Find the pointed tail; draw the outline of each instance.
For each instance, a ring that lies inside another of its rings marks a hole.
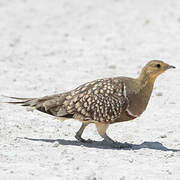
[[[18,101],[8,101],[3,103],[16,104],[18,104],[24,106],[29,106],[33,107],[36,103],[33,101],[35,101],[35,99],[36,99],[36,101],[37,102],[37,99],[36,98],[26,98],[22,98],[9,96],[1,95],[5,98],[7,98],[16,100]]]

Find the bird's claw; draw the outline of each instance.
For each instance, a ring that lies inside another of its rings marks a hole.
[[[123,143],[115,142],[112,144],[112,147],[117,148],[131,148],[131,145],[127,143]]]
[[[129,144],[125,142],[126,143],[122,143],[115,141],[112,141],[108,142],[109,145],[114,148],[131,148],[132,147],[131,144]]]
[[[88,140],[81,138],[83,137],[81,137],[77,135],[74,137],[79,141],[83,143],[91,143],[94,142],[90,139],[86,139]]]

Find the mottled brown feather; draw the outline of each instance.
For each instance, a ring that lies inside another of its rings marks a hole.
[[[127,107],[128,105],[128,99],[124,96],[123,92],[123,88],[124,84],[123,83],[118,81],[117,79],[110,78],[108,79],[102,79],[98,80],[82,85],[69,93],[65,100],[63,104],[66,109],[68,113],[73,114],[82,120],[92,120],[102,122],[106,122],[115,121]]]

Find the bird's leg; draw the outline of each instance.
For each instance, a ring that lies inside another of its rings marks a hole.
[[[109,124],[97,123],[96,122],[96,127],[99,134],[103,139],[109,143],[114,143],[114,142],[106,133],[107,127],[108,129]]]
[[[82,122],[82,124],[80,128],[77,133],[76,132],[75,138],[81,142],[84,142],[89,143],[93,141],[89,139],[87,140],[86,140],[81,137],[83,132],[86,127],[86,126],[90,124],[89,122]]]
[[[108,129],[109,124],[101,123],[96,123],[96,127],[99,134],[104,140],[106,142],[112,146],[112,147],[119,148],[126,148],[130,146],[126,143],[124,144],[122,143],[116,142],[109,137],[106,133],[107,127]]]

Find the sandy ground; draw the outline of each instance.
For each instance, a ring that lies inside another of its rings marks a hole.
[[[134,121],[112,125],[108,130],[108,134],[114,139],[121,142],[127,142],[133,144],[131,149],[113,149],[102,144],[93,124],[85,129],[84,138],[90,138],[96,141],[91,144],[84,144],[77,142],[74,136],[80,126],[80,122],[73,120],[66,121],[62,123],[45,114],[17,106],[0,103],[0,180],[7,180],[80,180],[102,180],[106,179],[121,180],[180,180],[180,116],[179,112],[180,102],[180,97],[179,93],[180,85],[180,0],[152,0],[146,1],[112,0],[11,0],[0,0],[0,94],[23,97],[38,97],[72,89],[85,82],[98,78],[125,75],[126,76],[137,76],[142,66],[152,59],[161,59],[177,67],[178,69],[169,71],[158,78],[155,85],[154,91],[146,112],[139,118]]]

